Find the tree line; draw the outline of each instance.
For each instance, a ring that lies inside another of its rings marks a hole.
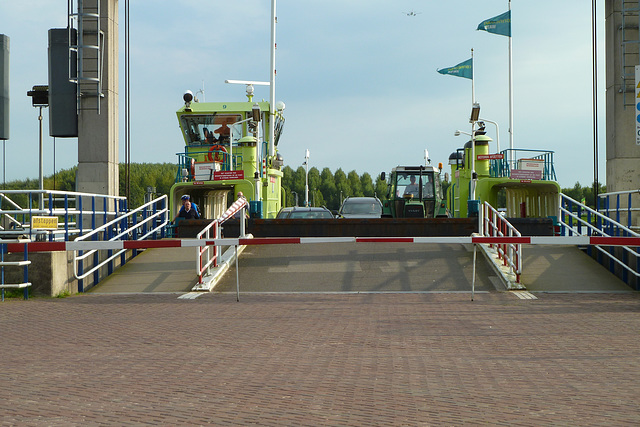
[[[320,170],[313,166],[308,173],[308,197],[310,206],[324,206],[332,210],[338,210],[342,202],[346,197],[377,197],[382,200],[386,199],[387,189],[387,184],[377,176],[375,180],[367,171],[360,176],[355,170],[346,173],[340,168],[333,172],[327,167]],[[294,170],[287,165],[283,170],[282,186],[286,196],[285,206],[303,206],[305,201],[306,169],[301,166]]]
[[[339,168],[333,173],[327,166],[321,170],[313,166],[308,172],[309,204],[313,206],[325,206],[332,210],[338,210],[345,197],[377,197],[384,202],[387,194],[387,183],[377,175],[373,177],[367,172],[359,174],[354,170],[346,172]],[[130,186],[129,207],[134,208],[143,204],[145,195],[149,187],[155,188],[155,194],[161,195],[168,194],[177,174],[177,166],[173,163],[130,163]],[[286,199],[282,202],[284,206],[303,206],[305,199],[306,168],[300,166],[294,170],[289,166],[284,166],[282,184]],[[59,171],[43,179],[45,190],[75,191],[77,167]],[[594,185],[582,187],[577,181],[573,187],[561,189],[563,193],[578,201],[583,201],[590,206],[594,206]],[[4,189],[39,189],[39,179],[26,179],[7,182],[3,185]],[[119,164],[120,195],[125,197],[125,164]],[[599,184],[599,193],[605,193],[606,187]],[[443,181],[444,191],[449,183]]]

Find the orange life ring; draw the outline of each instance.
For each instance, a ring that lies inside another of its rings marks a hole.
[[[209,153],[207,154],[207,158],[209,161],[222,162],[223,162],[224,158],[224,154],[228,153],[227,152],[226,148],[224,146],[220,145],[214,145],[209,149]]]

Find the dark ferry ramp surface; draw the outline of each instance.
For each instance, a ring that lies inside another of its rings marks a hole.
[[[471,292],[473,252],[470,246],[457,244],[439,245],[392,243],[319,243],[315,244],[266,245],[247,246],[238,262],[239,287],[241,293],[384,293]],[[478,253],[476,292],[496,291],[496,276]],[[214,292],[236,292],[236,272],[234,267],[217,284]]]
[[[436,292],[471,292],[473,265],[473,249],[471,245],[452,244],[448,245],[389,243],[315,243],[311,244],[269,245],[247,246],[239,260],[238,272],[240,292],[307,293],[351,293],[400,292],[413,293]],[[329,237],[352,236],[364,237],[399,236],[468,236],[477,230],[477,219],[357,219],[311,220],[255,220],[250,222],[250,232],[257,237]],[[495,291],[500,284],[492,271],[478,251],[476,291],[481,292]],[[233,268],[221,280],[215,288],[216,292],[236,292],[236,274]],[[233,233],[233,223],[225,229]]]
[[[458,244],[442,245],[391,243],[313,243],[307,244],[266,245],[247,246],[239,260],[239,279],[241,292],[355,292],[471,292],[473,248]],[[250,220],[248,230],[256,237],[366,237],[471,235],[477,228],[477,219],[450,220],[432,219],[337,219],[333,220],[305,219],[289,220]],[[492,280],[497,279],[478,252],[478,273],[475,290],[482,291],[496,291]],[[231,269],[218,283],[214,291],[223,292],[236,292],[235,265]],[[223,229],[226,236],[237,236],[237,222],[230,221]]]

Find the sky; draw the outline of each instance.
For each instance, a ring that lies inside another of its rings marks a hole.
[[[470,131],[471,80],[438,74],[437,69],[453,66],[469,58],[474,50],[475,100],[481,104],[481,117],[498,123],[500,149],[509,147],[508,37],[475,30],[480,22],[507,11],[507,0],[417,1],[411,0],[277,0],[276,100],[286,102],[286,122],[278,148],[287,166],[301,167],[306,149],[310,152],[309,166],[377,175],[398,165],[422,165],[426,148],[433,164],[442,162],[448,172],[448,156],[467,142],[464,136],[454,137],[455,130]],[[204,90],[204,101],[245,101],[245,86],[225,84],[226,79],[269,81],[270,0],[132,0],[130,5],[131,97],[131,161],[140,163],[175,162],[185,147],[174,112],[181,107],[184,90]],[[555,169],[560,186],[590,185],[594,178],[592,87],[591,2],[542,0],[536,1],[513,0],[512,5],[514,148],[554,151]],[[21,2],[0,1],[0,33],[10,37],[10,138],[5,144],[3,176],[6,181],[39,177],[38,114],[25,93],[34,85],[47,84],[47,30],[67,27],[67,0],[25,0]],[[55,138],[48,137],[48,116],[45,110],[44,175],[77,165],[77,139]],[[598,9],[598,84],[599,170],[600,182],[605,180],[604,4]],[[120,0],[120,161],[124,161],[124,95],[123,82],[124,0]],[[489,150],[497,151],[496,125],[487,123],[488,135],[495,140]],[[269,99],[269,87],[256,87],[256,99]]]

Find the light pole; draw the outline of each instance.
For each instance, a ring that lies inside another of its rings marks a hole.
[[[308,187],[308,169],[309,151],[310,150],[306,149],[305,154],[305,162],[303,163],[306,167],[305,180],[305,207],[309,207],[309,203],[308,192],[309,188]]]
[[[33,86],[32,90],[27,92],[27,96],[32,97],[32,105],[39,108],[39,113],[38,117],[39,125],[39,188],[40,192],[39,199],[39,210],[45,209],[43,205],[44,200],[43,189],[44,191],[43,178],[43,144],[42,107],[48,107],[49,103],[49,87],[45,85],[37,85]]]
[[[471,140],[472,144],[472,168],[471,172],[472,186],[472,190],[470,196],[470,200],[476,200],[476,188],[477,174],[475,168],[476,159],[475,152],[475,125],[478,120],[480,111],[480,103],[473,103],[470,119],[470,123],[472,124]]]
[[[499,127],[497,122],[491,120],[479,118],[478,121],[483,122],[488,122],[496,126],[496,150],[498,154],[500,151],[499,132]]]

